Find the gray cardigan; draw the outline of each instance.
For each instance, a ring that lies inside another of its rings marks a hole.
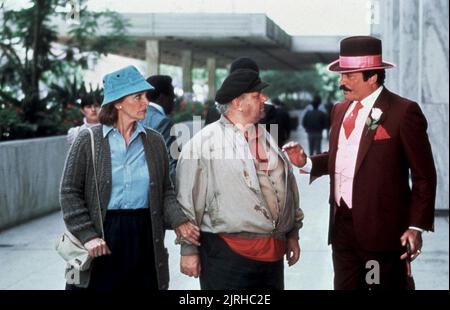
[[[88,130],[82,130],[70,149],[66,161],[60,188],[60,204],[62,209],[64,221],[67,229],[83,243],[97,237],[101,237],[101,224],[98,212],[98,205],[93,172],[90,138]],[[140,133],[143,144],[149,172],[151,178],[149,194],[149,205],[152,226],[155,260],[159,289],[167,289],[169,281],[168,254],[164,244],[165,228],[175,228],[188,220],[177,201],[169,175],[169,167],[166,147],[162,136],[154,130],[146,128],[147,135]],[[110,150],[108,139],[103,137],[102,125],[92,127],[94,135],[95,147],[96,170],[99,190],[102,217],[104,221],[111,193],[112,174]],[[90,270],[81,273],[79,286],[86,287],[89,282]],[[66,269],[66,273],[70,271]]]

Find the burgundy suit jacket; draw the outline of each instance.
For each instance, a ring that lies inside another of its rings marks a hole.
[[[352,216],[358,245],[368,251],[396,251],[401,250],[400,237],[409,226],[413,226],[432,231],[434,230],[434,210],[436,187],[436,172],[430,144],[427,133],[427,122],[418,104],[392,93],[384,88],[374,104],[374,108],[379,108],[383,112],[379,122],[391,138],[380,140],[374,140],[376,130],[369,130],[367,123],[363,131],[357,156],[353,187]],[[310,157],[313,164],[311,172],[311,183],[315,178],[326,174],[330,174],[330,212],[329,243],[331,243],[336,205],[334,195],[335,183],[334,174],[339,135],[344,116],[351,103],[347,101],[335,105],[331,113],[331,123],[329,141],[329,152]],[[410,187],[410,175],[412,183]]]

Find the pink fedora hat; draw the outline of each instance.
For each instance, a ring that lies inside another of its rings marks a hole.
[[[388,69],[396,66],[394,64],[387,62],[383,62],[382,57],[382,45],[381,40],[370,36],[353,36],[341,40],[340,45],[340,54],[339,58],[328,65],[328,70],[333,72],[342,73],[346,73],[379,69]]]

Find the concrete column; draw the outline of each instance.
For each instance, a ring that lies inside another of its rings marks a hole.
[[[216,59],[214,58],[208,58],[207,61],[208,82],[208,94],[207,98],[210,100],[214,100],[216,91],[216,77],[215,73],[216,69]]]
[[[147,76],[159,74],[159,62],[160,58],[159,47],[159,41],[157,40],[146,40],[146,51],[145,51],[147,66]]]
[[[192,93],[192,51],[190,50],[183,50],[182,53],[182,67],[183,91],[186,93]]]
[[[231,63],[228,63],[225,68],[228,72],[228,75],[230,73],[231,65]]]

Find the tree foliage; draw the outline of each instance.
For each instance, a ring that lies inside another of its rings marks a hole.
[[[78,110],[74,104],[83,85],[82,72],[101,55],[116,51],[123,44],[132,44],[126,36],[126,21],[114,12],[89,12],[86,7],[86,0],[79,2],[79,23],[73,22],[67,23],[67,1],[59,0],[35,0],[29,2],[29,6],[19,10],[8,10],[6,3],[0,12],[0,140],[45,136],[64,133],[72,123],[65,118],[72,115],[78,118],[79,114],[71,113],[71,109]],[[68,30],[66,36],[60,36],[58,31],[65,26]]]
[[[335,101],[338,97],[338,82],[339,76],[328,72],[324,64],[317,64],[307,69],[299,71],[277,71],[271,70],[261,72],[261,78],[271,85],[263,91],[270,97],[293,97],[294,94],[307,93],[311,95],[318,94],[325,100]]]

